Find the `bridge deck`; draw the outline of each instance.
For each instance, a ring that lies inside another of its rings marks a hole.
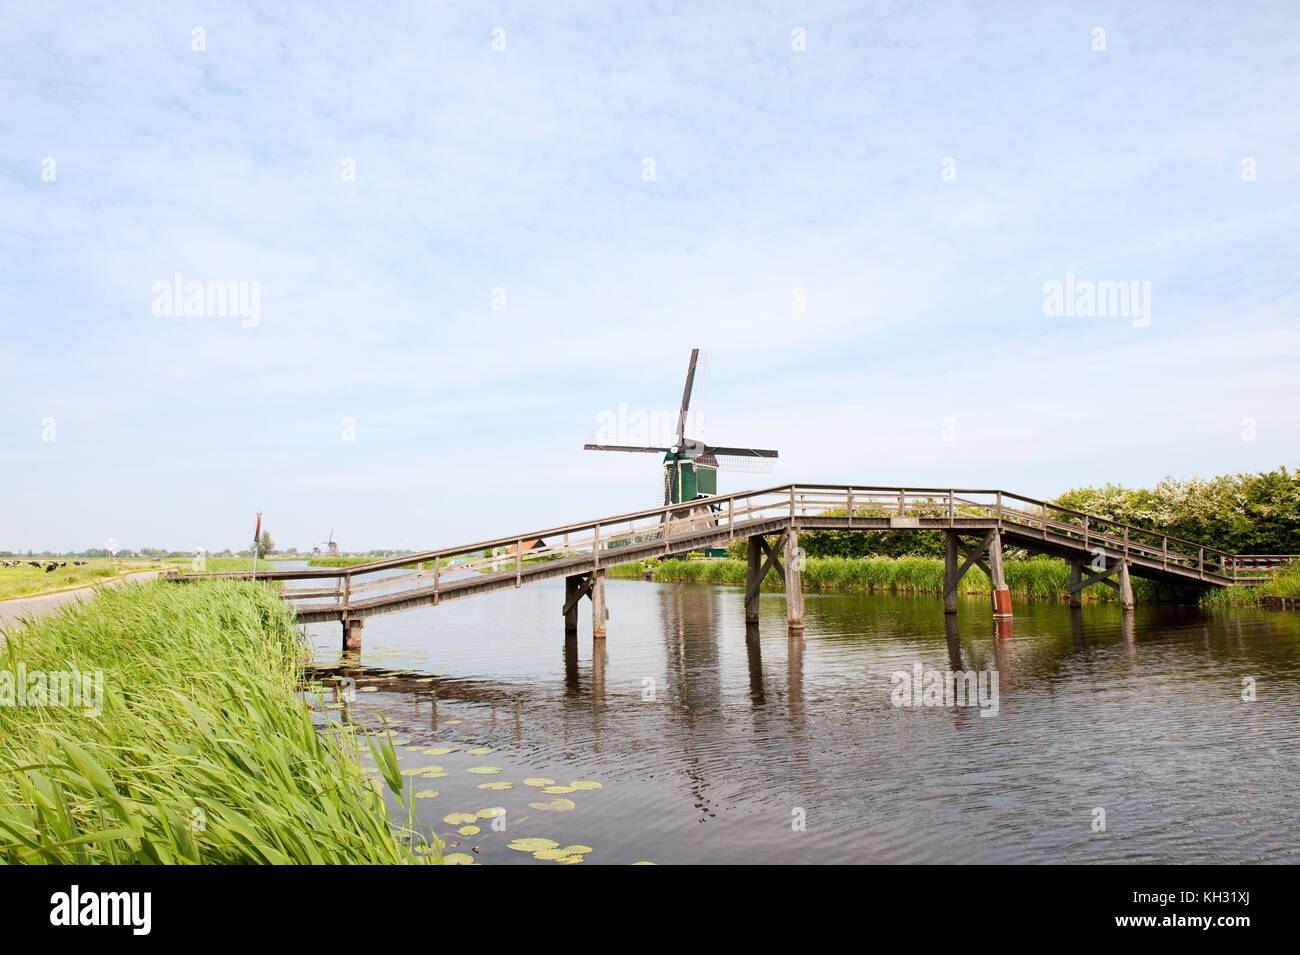
[[[332,587],[282,589],[302,622],[361,620],[520,586],[542,580],[591,573],[601,568],[718,546],[757,535],[779,534],[787,529],[852,531],[935,530],[982,536],[996,529],[1007,545],[1082,563],[1124,561],[1134,575],[1200,587],[1215,587],[1257,583],[1269,578],[1244,571],[1245,563],[1229,553],[999,490],[957,490],[839,485],[788,485],[703,499],[688,507],[657,508],[342,568],[263,572],[257,578],[282,581],[331,581]],[[180,581],[207,576],[245,577],[250,574],[182,575]],[[523,542],[535,540],[542,544],[524,555]]]

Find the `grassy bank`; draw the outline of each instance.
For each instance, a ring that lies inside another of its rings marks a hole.
[[[288,608],[264,588],[237,580],[184,584],[125,585],[8,636],[0,653],[0,701],[7,683],[13,695],[21,665],[30,679],[33,673],[102,672],[102,711],[67,705],[0,705],[0,863],[387,863],[419,861],[392,826],[381,795],[360,771],[356,739],[347,729],[318,730],[298,692],[305,657]],[[386,780],[400,797],[401,781],[390,743],[370,741]]]
[[[1273,580],[1269,583],[1250,588],[1240,587],[1217,589],[1206,593],[1202,598],[1202,604],[1210,606],[1252,606],[1260,603],[1260,598],[1266,596],[1300,596],[1300,563],[1292,563],[1273,572]]]
[[[204,557],[167,558],[168,568],[183,574],[196,573],[225,573],[248,572],[253,570],[254,562],[252,557],[224,557],[202,556]],[[266,559],[258,559],[257,564],[258,571],[276,569],[275,564]]]
[[[385,558],[361,556],[342,556],[336,557],[316,556],[309,559],[308,566],[337,567],[347,567],[376,562]]]
[[[885,592],[943,594],[944,561],[931,558],[879,558],[808,558],[803,573],[803,587],[809,591]],[[1021,560],[1009,560],[1004,563],[1007,584],[1013,595],[1063,600],[1068,595],[1069,569],[1065,562],[1044,557]],[[665,561],[653,566],[654,581],[662,582],[690,582],[744,586],[746,562],[732,558],[710,561]],[[960,587],[962,594],[988,594],[990,585],[987,576],[973,566],[962,579]],[[1132,581],[1135,601],[1154,601],[1166,593],[1157,583],[1133,576]],[[1082,592],[1085,601],[1117,601],[1118,594],[1104,585],[1095,585]],[[645,565],[630,564],[608,569],[611,577],[640,577]],[[781,589],[780,578],[771,570],[764,581],[764,588]]]

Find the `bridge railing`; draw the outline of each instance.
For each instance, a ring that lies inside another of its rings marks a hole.
[[[345,567],[262,572],[258,579],[282,583],[299,582],[305,586],[282,588],[282,596],[292,601],[324,601],[320,606],[345,610],[354,603],[397,595],[435,595],[451,585],[484,578],[522,582],[527,567],[544,560],[573,563],[576,571],[679,551],[704,538],[715,542],[749,536],[757,526],[820,517],[842,517],[850,528],[857,519],[874,527],[931,529],[994,525],[1039,537],[1057,547],[1063,542],[1090,550],[1101,549],[1218,582],[1259,583],[1272,577],[1258,574],[1248,555],[1234,555],[1159,533],[997,489],[952,489],[816,484],[795,484],[715,496],[682,505],[654,508]],[[1254,560],[1299,559],[1296,555],[1254,555]],[[249,577],[248,573],[177,576],[177,580],[202,576]]]

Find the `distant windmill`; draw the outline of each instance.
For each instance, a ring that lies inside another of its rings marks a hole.
[[[764,470],[771,465],[767,459],[779,457],[776,450],[706,445],[703,441],[685,438],[687,416],[699,359],[699,348],[692,350],[677,425],[673,447],[591,444],[584,445],[584,450],[615,451],[642,453],[664,453],[664,506],[687,503],[717,494],[717,472],[720,467],[725,470]]]

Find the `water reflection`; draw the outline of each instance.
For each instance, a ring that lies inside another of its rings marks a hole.
[[[360,662],[339,658],[336,627],[312,627],[322,679],[353,678],[364,688],[348,706],[360,720],[387,717],[403,738],[402,762],[436,759],[448,775],[432,782],[440,795],[415,801],[420,817],[442,835],[445,812],[478,810],[495,798],[509,810],[509,834],[485,830],[470,841],[485,862],[533,862],[530,856],[505,849],[509,837],[535,835],[596,847],[588,862],[819,861],[963,862],[1289,861],[1300,833],[1289,792],[1300,734],[1300,626],[1295,615],[1142,608],[1127,614],[1108,606],[1020,602],[1015,620],[994,622],[983,598],[963,600],[956,615],[944,615],[940,600],[882,595],[808,594],[803,634],[788,633],[780,594],[762,596],[759,625],[746,627],[739,589],[615,581],[607,585],[612,613],[607,640],[592,641],[589,624],[566,640],[556,623],[564,585],[530,587],[369,622]],[[977,706],[894,707],[890,674],[920,665],[925,670],[998,672],[998,715],[984,717]],[[602,790],[568,794],[573,811],[537,812],[530,777],[598,780]],[[1252,675],[1263,689],[1256,704],[1241,701],[1242,678]],[[1108,806],[1109,831],[1091,832],[1091,809]],[[467,771],[485,758],[502,773],[487,778]],[[515,783],[507,792],[481,791],[485,779]],[[793,814],[806,814],[806,832],[792,829]],[[427,758],[422,750],[448,748],[449,754]]]

